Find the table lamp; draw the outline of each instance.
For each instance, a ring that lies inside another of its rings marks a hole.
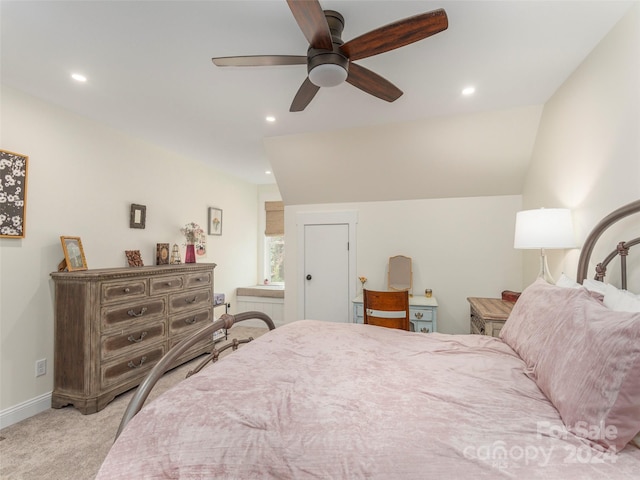
[[[541,209],[521,211],[517,213],[516,220],[514,243],[514,249],[540,249],[540,269],[538,275],[550,283],[556,284],[549,271],[545,249],[558,249],[575,248],[576,244],[573,229],[571,213],[569,209],[553,208],[541,208]]]

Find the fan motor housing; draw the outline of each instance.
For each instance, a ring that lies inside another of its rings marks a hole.
[[[307,52],[307,70],[309,74],[316,66],[329,64],[336,65],[344,69],[348,74],[349,59],[339,49],[344,43],[341,38],[344,27],[344,18],[340,13],[332,10],[324,10],[325,17],[331,33],[333,46],[332,50],[317,49],[310,46]]]

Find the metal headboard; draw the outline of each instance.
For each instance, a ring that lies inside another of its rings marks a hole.
[[[595,226],[586,239],[582,248],[578,263],[577,274],[576,280],[581,284],[587,276],[587,272],[589,261],[595,245],[602,233],[615,223],[624,218],[633,214],[640,213],[640,200],[636,200],[614,211],[604,218]],[[602,281],[606,272],[606,268],[610,261],[618,255],[620,255],[621,261],[622,288],[627,289],[626,262],[626,258],[630,247],[640,243],[640,237],[624,242],[620,242],[615,250],[607,256],[605,260],[596,266],[596,279]]]

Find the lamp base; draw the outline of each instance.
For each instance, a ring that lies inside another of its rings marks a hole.
[[[550,284],[555,285],[555,281],[550,273],[547,261],[547,258],[544,249],[541,249],[540,260],[540,267],[538,275],[538,278],[542,278]]]

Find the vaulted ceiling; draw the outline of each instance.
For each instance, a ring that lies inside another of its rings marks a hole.
[[[277,182],[286,203],[305,203],[502,194],[518,193],[531,151],[543,104],[636,1],[352,1],[324,0],[321,7],[338,11],[345,17],[344,41],[399,19],[443,7],[447,12],[450,28],[434,36],[390,52],[356,61],[393,83],[405,93],[395,103],[384,102],[347,84],[321,89],[305,111],[291,114],[288,107],[307,74],[305,65],[261,67],[215,67],[211,57],[272,54],[305,55],[308,45],[285,0],[241,1],[1,1],[1,82],[170,150],[176,151],[258,184]],[[69,76],[81,72],[89,80],[79,85]],[[477,91],[469,97],[461,94],[462,88],[473,85]],[[264,120],[269,114],[277,119],[272,124]]]

